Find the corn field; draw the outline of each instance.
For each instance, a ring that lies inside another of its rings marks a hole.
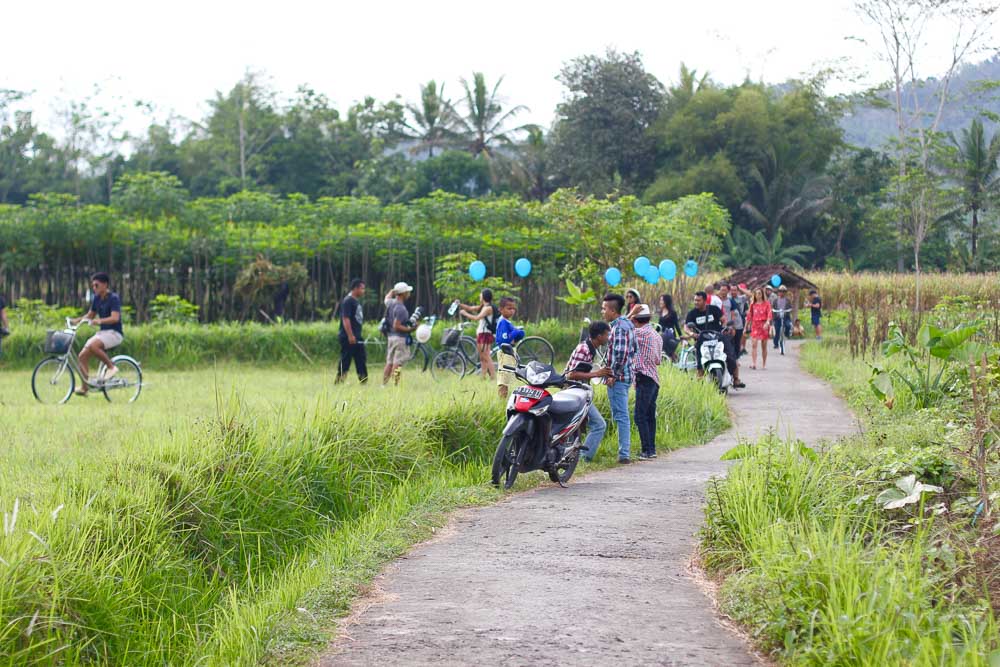
[[[916,278],[913,274],[879,273],[852,274],[827,272],[817,272],[806,276],[819,287],[826,313],[834,311],[844,314],[832,317],[843,318],[847,340],[852,356],[865,357],[875,353],[886,338],[890,322],[896,322],[907,337],[912,340],[923,323],[928,321],[944,326],[977,320],[983,323],[984,335],[995,341],[1000,340],[1000,293],[997,289],[1000,274],[926,274],[921,277],[921,311],[916,311]]]

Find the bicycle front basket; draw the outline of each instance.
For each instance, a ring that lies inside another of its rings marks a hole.
[[[68,352],[73,340],[73,334],[62,331],[48,330],[46,336],[44,351],[50,354],[56,354],[60,355]]]
[[[457,345],[461,336],[461,330],[456,328],[450,328],[443,331],[441,340],[443,347],[453,347]]]

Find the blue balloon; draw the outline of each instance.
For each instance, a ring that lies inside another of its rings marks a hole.
[[[529,259],[521,257],[515,263],[515,271],[519,277],[524,278],[530,274],[532,269],[532,265]]]
[[[771,284],[775,287],[779,287],[782,282],[782,277],[778,274],[773,274],[770,280]]]
[[[487,271],[486,265],[482,261],[476,260],[471,263],[469,267],[469,276],[476,282],[483,280],[485,278]]]
[[[657,267],[651,265],[644,274],[645,281],[651,284],[658,284],[660,277],[660,273]]]
[[[651,265],[650,261],[646,256],[641,256],[635,259],[633,266],[635,272],[638,276],[643,277]]]
[[[689,277],[696,277],[698,272],[698,264],[693,260],[687,260],[684,266],[684,270],[685,274]]]
[[[677,267],[674,261],[666,258],[665,260],[661,261],[658,268],[661,278],[671,282],[676,276]]]
[[[621,281],[622,277],[620,270],[617,268],[612,267],[607,269],[605,273],[605,279],[609,286],[613,287],[619,285]]]

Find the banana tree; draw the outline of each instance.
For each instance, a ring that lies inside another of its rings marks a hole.
[[[965,362],[982,354],[984,346],[972,339],[981,329],[980,323],[962,324],[947,331],[931,324],[924,324],[918,331],[915,345],[910,345],[898,325],[892,322],[889,329],[889,338],[882,345],[883,356],[888,359],[901,354],[902,363],[888,370],[874,365],[870,386],[874,394],[891,408],[895,399],[897,387],[905,387],[913,397],[917,409],[923,409],[936,405],[953,391],[965,367]]]

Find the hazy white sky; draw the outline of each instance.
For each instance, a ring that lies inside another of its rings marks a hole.
[[[34,92],[29,103],[49,130],[55,122],[50,110],[62,99],[84,97],[100,84],[103,106],[124,108],[137,98],[155,103],[160,117],[170,111],[189,118],[202,118],[214,90],[231,88],[247,68],[268,74],[271,85],[287,97],[302,83],[326,94],[340,109],[363,97],[416,99],[420,83],[432,78],[446,82],[446,94],[457,95],[459,77],[481,69],[491,81],[503,74],[506,98],[531,107],[522,119],[548,126],[563,90],[554,78],[564,62],[578,55],[603,52],[607,46],[642,52],[647,68],[667,84],[674,80],[681,61],[728,84],[748,76],[773,82],[813,72],[819,67],[846,59],[855,73],[867,74],[869,83],[888,78],[866,48],[844,38],[866,33],[849,0],[705,0],[694,2],[615,0],[464,2],[441,0],[434,2],[305,2],[301,0],[102,1],[8,0],[0,5],[0,21],[5,27],[0,45],[0,87]],[[130,124],[139,129],[149,120],[129,110]]]

